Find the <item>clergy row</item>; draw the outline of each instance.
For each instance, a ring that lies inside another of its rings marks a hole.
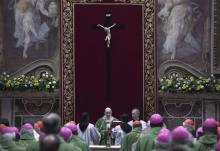
[[[220,151],[220,141],[217,142],[219,137],[217,128],[219,124],[215,119],[209,118],[204,121],[202,127],[198,128],[196,132],[193,127],[193,121],[190,119],[185,120],[182,126],[180,126],[171,131],[166,128],[162,115],[157,114],[153,114],[147,123],[139,119],[140,111],[137,109],[132,110],[132,116],[133,120],[128,122],[128,116],[124,113],[120,118],[121,122],[112,116],[112,112],[110,108],[106,108],[104,116],[99,119],[98,120],[95,125],[89,123],[89,117],[88,113],[82,113],[81,121],[78,125],[73,121],[68,122],[61,128],[61,120],[58,114],[51,113],[43,117],[42,120],[37,122],[33,125],[29,123],[24,124],[19,131],[16,127],[10,127],[0,123],[0,151],[75,151],[90,151],[89,145],[103,144],[106,145],[120,145],[120,151]]]
[[[34,125],[27,123],[22,126],[20,131],[15,127],[9,127],[7,121],[1,121],[6,124],[0,124],[0,148],[4,148],[6,150],[14,150],[11,148],[16,148],[17,151],[20,147],[26,150],[32,150],[34,145],[31,144],[36,142],[43,143],[41,138],[48,134],[52,134],[56,135],[59,133],[58,138],[60,142],[68,142],[68,143],[72,142],[75,146],[79,147],[83,151],[89,150],[89,145],[106,145],[108,137],[109,130],[113,130],[110,137],[110,141],[115,140],[115,146],[116,145],[121,145],[123,137],[127,133],[131,132],[132,126],[131,128],[133,122],[131,121],[127,125],[128,119],[128,115],[124,114],[121,117],[122,123],[118,126],[112,129],[111,124],[115,121],[119,121],[112,116],[112,111],[110,108],[106,108],[104,112],[104,116],[99,119],[98,120],[95,125],[89,123],[89,116],[87,112],[82,113],[81,119],[80,123],[76,125],[74,121],[67,123],[59,130],[60,125],[60,121],[59,116],[54,113],[44,117],[41,121],[37,121]],[[132,112],[133,119],[139,120],[140,111],[135,108]],[[54,136],[49,136],[46,140],[49,138],[52,140],[56,140]],[[144,121],[140,121],[143,123],[143,127],[146,127],[146,123]]]

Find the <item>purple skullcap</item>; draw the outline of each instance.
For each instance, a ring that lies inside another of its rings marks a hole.
[[[156,144],[163,144],[166,145],[164,144],[169,144],[171,140],[171,136],[169,132],[168,131],[164,132],[166,131],[162,132],[158,132],[160,133],[156,136]]]
[[[15,133],[15,129],[12,127],[6,127],[2,129],[2,133],[4,134],[9,133]]]
[[[27,129],[28,130],[33,129],[33,126],[29,123],[27,123],[22,126],[23,129]]]
[[[220,151],[220,139],[215,145],[215,151]]]
[[[68,140],[71,136],[72,135],[72,131],[68,128],[66,127],[62,127],[60,130],[59,135],[65,139],[63,140]]]
[[[178,126],[180,127],[175,128],[171,133],[173,139],[176,140],[184,140],[189,139],[190,135],[189,132],[182,126]]]
[[[153,114],[150,118],[150,123],[153,124],[158,124],[163,123],[163,117],[159,114]]]
[[[201,127],[199,127],[196,132],[198,134],[199,133],[203,133],[203,128]]]
[[[72,123],[69,123],[65,124],[65,127],[69,128],[72,132],[72,133],[77,131],[77,127],[76,124]]]
[[[170,134],[170,130],[166,128],[162,128],[159,132],[159,134],[162,133],[166,133]]]
[[[17,134],[19,134],[19,131],[17,127],[10,127],[15,130],[13,131]]]
[[[217,127],[217,121],[215,119],[211,118],[208,118],[204,121],[203,126],[204,127],[214,128]]]

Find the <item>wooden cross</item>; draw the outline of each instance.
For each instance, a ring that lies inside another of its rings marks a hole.
[[[112,24],[111,21],[111,13],[108,11],[105,15],[105,21],[104,25],[100,24],[95,24],[95,28],[104,30],[105,34],[106,34],[105,37],[104,41],[105,47],[105,99],[106,101],[110,101],[111,99],[111,37],[112,39],[111,33],[111,29],[119,29],[123,28],[123,25],[115,23]]]

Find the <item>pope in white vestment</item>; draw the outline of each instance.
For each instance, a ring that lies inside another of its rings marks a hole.
[[[111,130],[112,122],[114,121],[118,121],[118,119],[116,119],[116,118],[112,116],[112,111],[111,109],[107,107],[104,112],[104,116],[98,119],[96,123],[95,122],[95,127],[97,128],[101,135],[101,140],[99,144],[102,145],[107,145],[108,138],[109,132],[110,128]]]

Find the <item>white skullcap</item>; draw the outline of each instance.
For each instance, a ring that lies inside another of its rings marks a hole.
[[[111,108],[107,107],[105,110],[105,112],[112,112]]]

